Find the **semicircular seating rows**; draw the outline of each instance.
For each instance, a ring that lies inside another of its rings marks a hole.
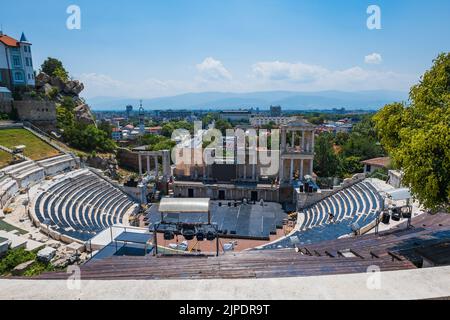
[[[43,223],[47,218],[51,221],[50,225],[51,229],[61,234],[83,241],[87,241],[101,231],[115,224],[122,224],[124,216],[132,207],[136,205],[128,196],[119,189],[89,171],[85,171],[75,176],[70,177],[52,185],[49,189],[39,195],[34,205],[35,213],[40,222]]]
[[[305,218],[299,230],[288,236],[268,245],[264,246],[259,249],[273,249],[292,248],[296,245],[304,245],[328,240],[337,239],[342,236],[352,233],[352,225],[357,223],[359,227],[363,227],[373,222],[382,208],[383,199],[373,185],[367,181],[362,182],[342,190],[331,196],[324,199],[310,207],[304,210],[304,214]],[[329,217],[330,213],[334,215],[334,220],[330,222]]]

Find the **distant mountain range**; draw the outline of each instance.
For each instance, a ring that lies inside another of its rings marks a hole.
[[[275,91],[243,93],[214,92],[194,93],[190,93],[173,96],[148,99],[143,99],[143,105],[146,110],[167,109],[177,110],[178,109],[201,110],[209,109],[214,110],[224,110],[246,108],[260,108],[261,110],[268,109],[270,105],[280,105],[285,110],[323,110],[337,108],[345,108],[348,110],[378,110],[386,104],[396,101],[406,101],[408,98],[408,94],[404,92],[378,90],[376,91],[361,91],[353,92],[331,91],[309,92]],[[97,111],[116,110],[125,110],[125,106],[132,104],[137,109],[139,102],[137,99],[128,98],[96,97],[87,100],[92,109]]]

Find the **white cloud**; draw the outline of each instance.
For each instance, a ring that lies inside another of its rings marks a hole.
[[[367,69],[357,66],[339,70],[331,70],[326,67],[298,62],[266,61],[253,64],[250,68],[250,72],[241,74],[233,77],[220,61],[207,57],[203,62],[195,66],[194,72],[185,76],[184,80],[164,80],[152,78],[124,78],[96,73],[85,73],[75,77],[84,83],[86,88],[82,95],[88,98],[99,96],[141,98],[150,98],[167,96],[190,92],[222,91],[235,92],[267,91],[274,90],[305,91],[339,90],[344,91],[373,90],[394,90],[407,91],[419,78],[414,75],[399,74],[395,72]]]
[[[100,96],[117,97],[146,98],[176,94],[180,92],[193,90],[194,88],[191,84],[178,81],[165,81],[149,78],[138,81],[134,80],[117,80],[108,75],[93,73],[85,73],[78,76],[79,80],[83,82],[85,86],[85,91],[81,92],[83,96],[90,97]]]
[[[304,63],[292,63],[276,61],[271,62],[260,62],[253,65],[252,69],[255,76],[269,80],[279,81],[280,80],[287,80],[303,82],[309,82],[314,81],[321,77],[329,71],[321,66],[302,64]]]
[[[230,72],[223,66],[222,62],[211,57],[207,57],[202,63],[196,65],[197,70],[200,72],[201,76],[204,80],[211,80],[215,81],[226,80],[231,80],[232,76]]]
[[[327,90],[342,90],[346,91],[390,89],[391,90],[406,90],[417,79],[409,75],[400,74],[389,71],[381,71],[369,70],[356,66],[341,70],[330,70],[324,67],[316,65],[309,65],[301,62],[295,63],[275,61],[271,62],[261,62],[257,63],[252,66],[252,73],[253,85],[257,85],[259,90],[277,90],[281,89],[286,90],[312,91]]]
[[[372,54],[365,56],[365,63],[368,64],[381,64],[383,60],[382,57],[379,53],[372,53]]]

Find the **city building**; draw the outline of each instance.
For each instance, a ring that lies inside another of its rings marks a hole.
[[[371,173],[379,169],[387,170],[389,167],[391,163],[391,159],[388,157],[379,157],[381,158],[377,158],[366,160],[361,162],[364,166],[364,173]]]
[[[155,118],[161,120],[167,121],[174,120],[190,120],[192,117],[192,112],[187,110],[155,110]]]
[[[222,120],[226,120],[230,122],[248,122],[250,121],[251,111],[245,110],[231,110],[229,111],[221,111],[220,113],[220,117]]]
[[[146,132],[147,133],[156,135],[160,135],[162,130],[162,127],[161,126],[158,126],[154,127],[149,127],[145,128]]]
[[[282,113],[282,109],[281,106],[270,106],[270,116],[273,117],[281,117]]]
[[[5,87],[12,91],[14,87],[21,86],[35,86],[35,76],[33,68],[33,62],[31,50],[31,44],[27,39],[23,32],[19,41],[7,35],[0,31],[0,86]]]
[[[117,128],[113,128],[112,131],[112,139],[116,141],[119,141],[123,140],[123,133],[121,129]]]
[[[253,127],[259,127],[271,124],[273,124],[277,126],[285,125],[295,120],[296,118],[297,117],[292,117],[284,116],[286,117],[280,116],[253,116],[255,117],[251,117],[250,122]]]

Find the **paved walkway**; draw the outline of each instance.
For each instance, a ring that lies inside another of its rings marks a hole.
[[[316,277],[249,280],[192,280],[130,281],[77,281],[13,280],[0,280],[0,299],[45,299],[87,300],[98,299],[179,299],[183,300],[187,298],[195,300],[206,299],[219,299],[252,300],[265,299],[269,300],[284,299],[296,300],[305,299],[348,299],[352,300],[371,299],[399,299],[403,300],[422,299],[430,299],[450,296],[450,267],[435,268],[379,273],[326,276]],[[81,285],[79,290],[76,285]]]

